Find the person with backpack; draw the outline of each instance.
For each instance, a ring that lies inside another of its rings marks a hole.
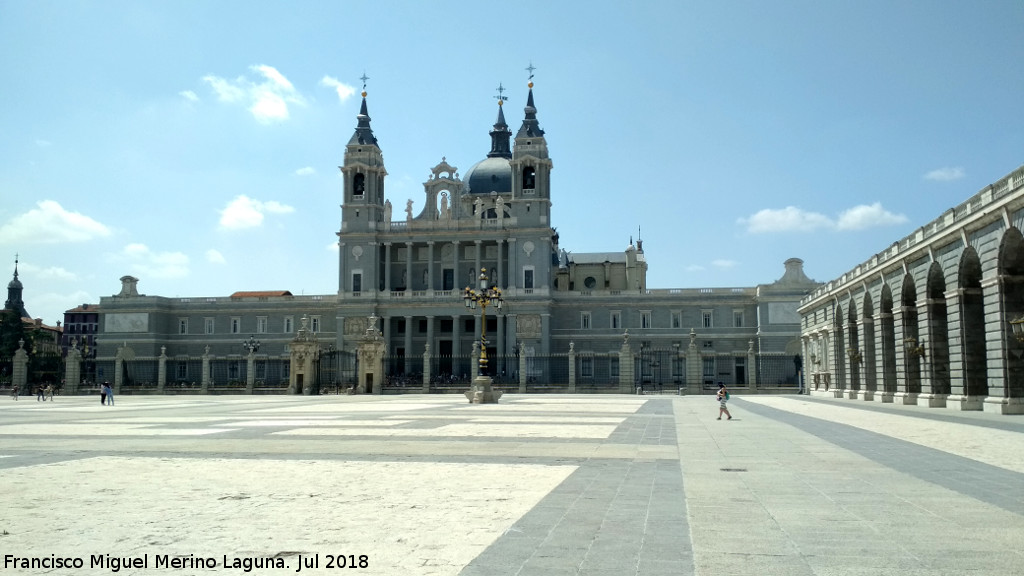
[[[732,417],[727,407],[727,403],[730,397],[727,389],[723,383],[719,381],[718,385],[719,389],[716,397],[719,402],[720,411],[717,419],[721,420],[723,412],[731,421]]]

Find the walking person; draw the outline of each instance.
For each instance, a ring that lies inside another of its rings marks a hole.
[[[37,386],[36,390],[37,396],[37,401],[45,401],[44,390],[42,386],[40,385],[41,386]]]
[[[718,382],[719,389],[716,396],[719,402],[720,411],[717,419],[721,421],[723,412],[731,421],[732,417],[727,407],[727,403],[730,397],[726,387],[722,382]]]
[[[16,385],[12,385],[11,395],[16,402],[19,398],[19,390],[17,386]]]
[[[106,395],[107,405],[112,406],[114,405],[114,395],[113,390],[108,381],[104,386],[106,391]]]
[[[101,399],[101,405],[106,405],[107,391],[109,387],[107,382],[100,385]]]

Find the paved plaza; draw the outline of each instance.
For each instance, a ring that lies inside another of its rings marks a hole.
[[[355,574],[432,576],[889,575],[1019,575],[1024,573],[1024,418],[804,396],[732,396],[733,421],[717,420],[718,406],[711,396],[505,395],[497,405],[470,405],[462,395],[348,396],[121,396],[113,407],[101,406],[97,397],[59,397],[53,402],[4,399],[0,416],[0,538],[5,574]]]

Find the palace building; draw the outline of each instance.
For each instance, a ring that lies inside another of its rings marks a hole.
[[[1011,414],[1024,414],[1024,236],[1024,166],[986,188],[809,295],[801,304],[803,352],[812,393],[863,400]]]

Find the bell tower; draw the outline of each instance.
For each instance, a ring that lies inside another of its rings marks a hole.
[[[371,128],[367,105],[365,82],[368,78],[364,75],[361,109],[357,117],[357,126],[346,147],[343,166],[339,167],[344,177],[344,189],[341,230],[345,231],[372,230],[377,228],[376,223],[382,222],[384,205],[384,179],[387,174],[384,164],[381,150]]]
[[[384,187],[386,171],[381,150],[371,128],[367,105],[366,78],[364,73],[361,106],[355,131],[346,146],[343,165],[339,167],[344,183],[341,224],[339,233],[339,293],[369,291],[378,285],[378,277],[383,277],[381,270],[375,264],[378,247],[375,236],[378,231],[384,228],[385,221],[390,220],[390,205],[385,202]]]
[[[550,175],[553,165],[550,159],[544,130],[540,129],[532,89],[534,85],[532,81],[534,68],[532,64],[527,69],[530,73],[529,89],[523,122],[515,137],[511,163],[514,195],[517,206],[516,212],[520,222],[530,225],[550,226]]]

